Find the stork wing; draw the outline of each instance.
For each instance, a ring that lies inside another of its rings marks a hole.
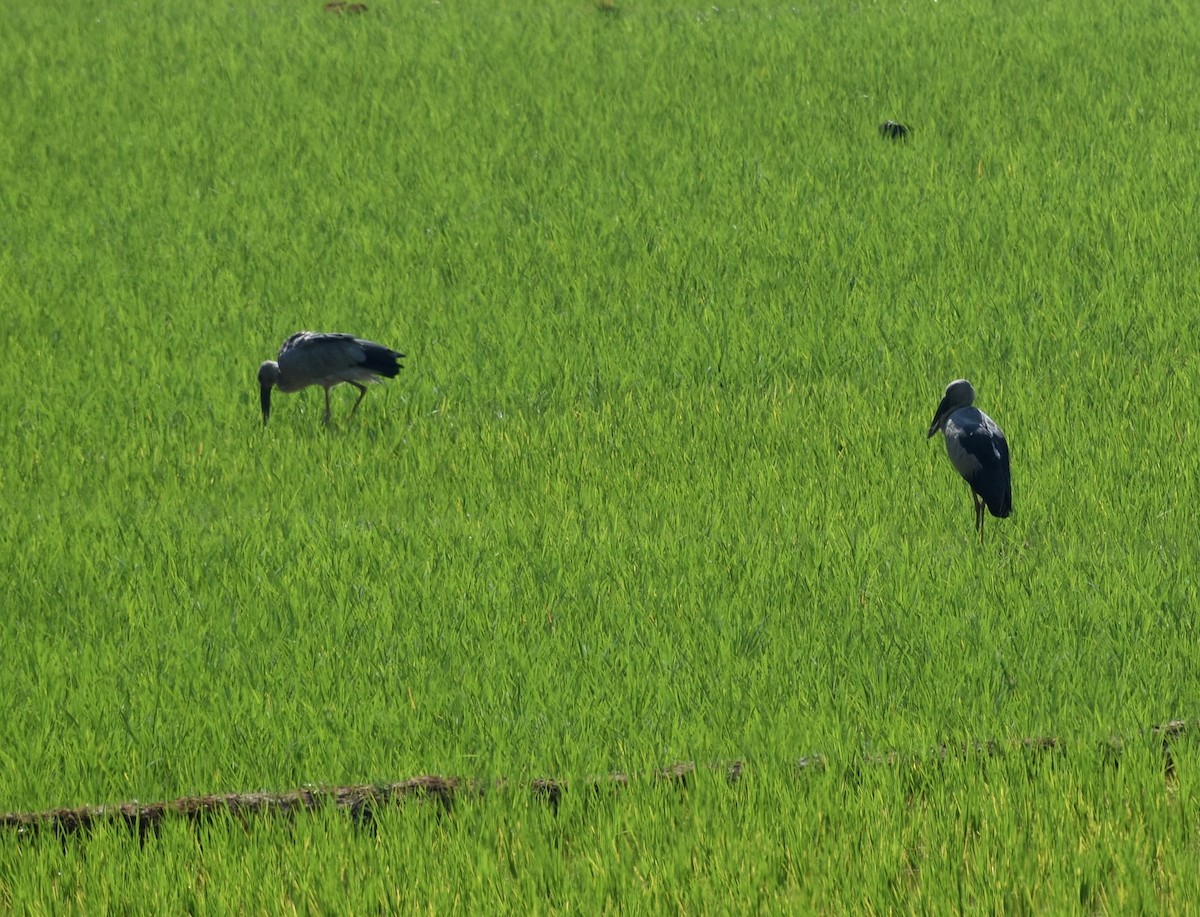
[[[969,428],[964,431],[959,441],[960,448],[978,463],[980,471],[1008,473],[1010,464],[1009,453],[1006,440],[993,425],[992,431],[982,427]]]
[[[969,455],[974,461],[974,467],[967,471],[956,459],[955,463],[974,491],[983,498],[992,514],[999,517],[1009,516],[1011,509],[1010,457],[1006,439],[998,426],[984,415],[982,424],[966,429],[958,444],[962,454]]]
[[[361,343],[350,334],[305,332],[295,333],[285,341],[279,352],[278,361],[282,373],[293,378],[314,380],[326,377],[362,364],[365,358],[365,352]]]

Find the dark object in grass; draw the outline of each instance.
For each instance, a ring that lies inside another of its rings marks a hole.
[[[336,0],[325,4],[324,9],[327,13],[340,14],[344,13],[353,14],[359,14],[367,11],[367,5],[360,3],[347,3],[340,0]]]
[[[910,128],[904,124],[890,120],[885,120],[878,128],[880,135],[885,138],[895,140],[907,140],[910,133]]]

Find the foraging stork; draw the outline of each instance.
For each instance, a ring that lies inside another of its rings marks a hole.
[[[273,386],[286,393],[295,392],[315,384],[323,386],[325,390],[326,411],[321,423],[328,424],[330,417],[329,389],[345,382],[358,389],[360,394],[351,412],[352,418],[367,391],[364,383],[378,382],[380,377],[396,377],[401,367],[398,361],[405,355],[371,341],[359,339],[347,334],[300,331],[288,337],[280,348],[277,361],[264,361],[258,370],[264,426],[269,419],[271,392]]]
[[[927,438],[931,438],[939,429],[943,431],[950,460],[971,488],[974,502],[976,528],[983,544],[984,506],[996,518],[1007,518],[1012,512],[1011,484],[1009,450],[1002,430],[989,416],[973,406],[975,392],[970,382],[959,378],[948,385],[929,428]]]

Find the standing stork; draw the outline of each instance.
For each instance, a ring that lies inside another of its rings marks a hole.
[[[314,384],[324,386],[326,409],[322,422],[328,425],[331,415],[329,389],[341,383],[350,384],[360,391],[351,413],[352,418],[367,391],[364,383],[380,382],[380,377],[394,378],[402,367],[398,361],[405,355],[372,341],[359,339],[347,334],[300,331],[286,338],[279,351],[277,361],[264,361],[258,369],[264,426],[269,418],[272,386],[286,393],[296,392]]]
[[[973,406],[975,392],[970,382],[959,378],[948,385],[929,428],[927,438],[931,438],[939,429],[943,431],[950,460],[972,490],[975,512],[975,525],[983,544],[984,506],[996,518],[1005,518],[1011,514],[1012,506],[1009,450],[1002,430],[989,416]]]

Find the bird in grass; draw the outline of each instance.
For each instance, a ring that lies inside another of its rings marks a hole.
[[[325,390],[326,408],[322,423],[328,424],[331,416],[329,389],[346,382],[360,391],[350,415],[352,419],[367,390],[364,383],[381,382],[380,377],[394,378],[402,367],[399,362],[405,355],[372,341],[356,338],[348,334],[301,331],[289,336],[280,347],[277,360],[263,362],[258,370],[264,426],[269,419],[272,387],[286,393],[297,392],[311,385],[321,385]]]
[[[950,460],[971,488],[974,504],[976,529],[983,544],[984,507],[996,518],[1007,518],[1012,511],[1010,460],[1006,439],[1000,427],[986,414],[974,406],[975,392],[970,382],[959,378],[948,385],[929,428],[927,438],[931,438],[939,429],[943,432]]]
[[[879,125],[879,134],[886,139],[897,140],[907,140],[911,132],[909,126],[891,120],[887,120]]]

